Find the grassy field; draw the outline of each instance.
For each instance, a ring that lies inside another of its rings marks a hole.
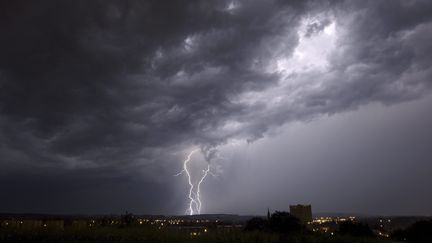
[[[159,229],[152,227],[128,227],[124,228],[112,227],[99,227],[80,229],[76,229],[69,227],[64,230],[43,229],[35,230],[11,229],[0,229],[0,242],[5,243],[29,242],[36,243],[54,243],[91,242],[95,243],[100,242],[147,242],[151,243],[166,242],[206,242],[210,243],[215,242],[266,243],[286,242],[301,243],[343,243],[347,242],[368,243],[383,243],[390,242],[383,239],[371,238],[356,238],[344,236],[335,236],[315,234],[295,235],[279,235],[274,233],[260,232],[248,232],[240,229],[229,231],[213,229],[199,235],[193,235],[189,232],[166,228]]]

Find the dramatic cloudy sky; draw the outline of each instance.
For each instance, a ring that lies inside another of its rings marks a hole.
[[[43,1],[1,1],[0,9],[0,212],[75,213],[120,213],[127,210],[137,213],[182,214],[187,206],[187,181],[185,175],[173,176],[182,169],[182,161],[193,148],[201,148],[190,160],[196,176],[209,162],[214,176],[208,176],[202,185],[202,213],[264,214],[268,208],[286,211],[291,203],[311,203],[315,212],[348,212],[397,215],[418,214],[432,215],[432,109],[432,1],[375,1],[228,0],[138,1],[68,1],[47,0]]]

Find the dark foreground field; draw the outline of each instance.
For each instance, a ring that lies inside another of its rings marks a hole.
[[[127,227],[123,228],[115,227],[100,227],[79,229],[71,227],[63,230],[55,229],[23,230],[25,229],[0,229],[0,242],[5,243],[31,242],[34,243],[48,243],[97,242],[147,242],[151,243],[164,242],[242,242],[246,243],[263,242],[269,243],[274,242],[331,243],[338,243],[353,242],[364,243],[368,242],[375,243],[385,243],[389,240],[374,238],[359,238],[347,236],[329,235],[311,233],[292,235],[281,234],[259,231],[245,231],[241,229],[228,230],[209,230],[196,236],[191,232],[176,229],[164,228],[160,229],[152,227]]]

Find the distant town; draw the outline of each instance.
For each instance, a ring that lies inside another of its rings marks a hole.
[[[274,212],[271,212],[269,208],[266,216],[243,216],[231,214],[207,214],[187,216],[141,215],[137,215],[127,212],[121,215],[99,215],[95,216],[75,215],[56,215],[34,214],[0,214],[0,229],[5,230],[11,229],[32,230],[64,230],[70,228],[81,230],[85,229],[89,230],[101,227],[142,227],[151,228],[155,230],[172,230],[185,233],[193,237],[198,237],[213,232],[241,230],[245,228],[251,219],[258,218],[270,220]],[[313,214],[311,205],[291,205],[289,208],[289,214],[296,218],[307,230],[331,236],[337,234],[341,224],[348,222],[365,224],[369,226],[374,235],[383,238],[389,238],[393,232],[407,228],[416,222],[424,220],[432,220],[432,217],[405,216],[397,217],[371,216],[341,215],[340,216],[319,214]]]

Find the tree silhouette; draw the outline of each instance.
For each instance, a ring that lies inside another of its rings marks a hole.
[[[409,227],[405,230],[399,230],[395,231],[392,235],[392,238],[399,240],[406,240],[411,242],[415,242],[428,243],[432,242],[432,220],[423,220],[415,223]]]
[[[252,218],[246,222],[245,230],[251,231],[256,230],[264,230],[268,227],[267,226],[268,221],[260,217],[255,217],[253,218]]]
[[[299,220],[298,219],[287,212],[280,212],[276,211],[276,212],[272,214],[269,220],[269,224],[270,230],[275,232],[282,233],[297,233],[301,232],[302,228],[302,226]]]
[[[129,226],[134,222],[135,218],[133,214],[128,212],[127,210],[125,214],[121,216],[121,219],[122,225],[127,226]]]

